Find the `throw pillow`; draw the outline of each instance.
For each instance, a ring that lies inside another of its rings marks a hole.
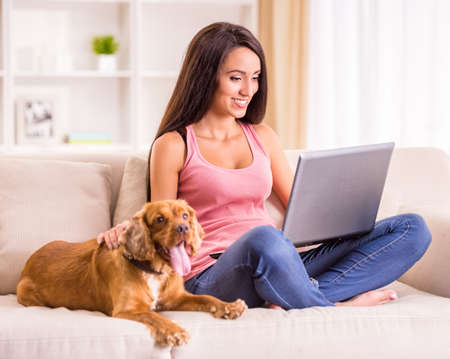
[[[115,226],[120,223],[131,218],[134,214],[140,210],[146,202],[146,182],[147,160],[145,157],[133,156],[127,160],[125,167],[114,215],[113,224]]]
[[[111,166],[102,164],[47,160],[13,159],[0,159],[0,294],[14,293],[22,270],[27,260],[33,252],[48,242],[58,240],[73,242],[85,241],[110,228],[111,178]]]

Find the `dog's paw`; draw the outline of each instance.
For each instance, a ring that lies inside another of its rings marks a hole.
[[[216,318],[232,319],[236,319],[240,317],[247,308],[246,304],[243,300],[239,299],[231,303],[227,303],[223,302],[220,308],[213,308],[217,310],[211,312]]]
[[[155,340],[157,344],[162,346],[173,345],[178,346],[187,343],[190,337],[189,332],[176,324],[176,323],[172,322],[169,326],[166,326],[162,328],[157,328],[155,335]]]

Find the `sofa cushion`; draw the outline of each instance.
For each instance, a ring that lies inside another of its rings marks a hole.
[[[110,228],[111,178],[111,169],[109,165],[63,161],[15,159],[0,159],[0,294],[14,293],[22,270],[26,261],[32,253],[46,243],[55,240],[62,240],[72,242],[84,241],[94,237],[100,232]]]
[[[146,182],[147,160],[145,157],[137,156],[131,156],[127,161],[125,165],[122,181],[119,193],[113,221],[114,226],[130,218],[143,207],[146,201]]]
[[[11,359],[26,359],[35,358],[58,359],[105,358],[111,359],[118,358],[143,359],[154,358],[171,358],[170,347],[157,347],[147,328],[138,322],[108,317],[101,313],[81,310],[69,310],[65,308],[24,307],[18,303],[15,295],[0,296],[0,357]]]
[[[217,320],[204,313],[174,312],[166,312],[165,315],[175,320],[190,332],[191,340],[188,345],[175,347],[172,352],[176,359],[193,358],[199,359],[206,358],[304,358],[327,359],[331,357],[376,359],[381,358],[449,358],[448,329],[450,325],[450,299],[429,295],[398,282],[395,282],[387,287],[397,290],[400,299],[388,304],[371,307],[315,307],[285,311],[259,308],[246,311],[242,317],[235,321]]]
[[[23,307],[17,303],[16,295],[0,296],[0,356],[11,359],[51,358],[197,358],[302,358],[327,359],[334,355],[340,358],[433,358],[449,358],[448,329],[450,325],[450,299],[430,295],[396,281],[387,287],[397,290],[400,299],[391,303],[374,307],[314,307],[287,311],[260,308],[247,310],[238,320],[217,319],[206,313],[184,312],[162,312],[164,316],[176,321],[190,332],[191,338],[187,345],[172,347],[156,347],[147,329],[141,323],[108,317],[100,313],[80,310],[73,311],[63,308]]]
[[[132,153],[125,150],[119,150],[117,149],[111,150],[106,147],[93,150],[87,150],[81,146],[78,150],[76,146],[72,150],[68,151],[63,150],[59,151],[21,151],[5,153],[1,153],[1,157],[6,159],[21,159],[44,160],[51,160],[96,163],[110,165],[112,172],[112,187],[111,210],[111,222],[113,217],[124,169],[126,162]]]

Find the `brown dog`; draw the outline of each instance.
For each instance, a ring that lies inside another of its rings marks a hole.
[[[23,270],[17,288],[17,297],[20,304],[31,306],[66,307],[72,309],[82,309],[102,312],[110,316],[137,321],[146,325],[158,344],[165,345],[171,344],[176,345],[186,343],[189,338],[189,333],[175,323],[156,312],[165,310],[198,311],[211,312],[215,317],[234,319],[240,316],[247,307],[242,300],[226,303],[208,295],[194,295],[185,291],[182,276],[190,271],[190,263],[188,255],[193,255],[200,246],[203,232],[195,217],[193,209],[180,199],[148,203],[131,220],[127,228],[120,236],[118,249],[110,250],[104,245],[98,245],[96,239],[80,243],[71,243],[60,241],[49,242],[30,257]]]

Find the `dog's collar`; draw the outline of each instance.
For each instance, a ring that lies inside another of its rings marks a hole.
[[[164,273],[160,272],[159,272],[155,270],[150,266],[150,262],[148,261],[142,261],[135,259],[132,255],[127,253],[123,253],[123,257],[129,261],[132,264],[138,268],[146,272],[147,273],[160,275]]]

